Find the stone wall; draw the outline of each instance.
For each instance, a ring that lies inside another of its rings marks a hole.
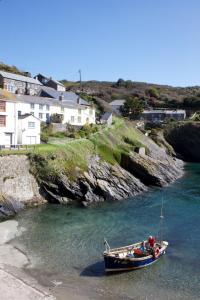
[[[4,206],[5,203],[10,202],[12,206],[17,207],[21,207],[24,205],[31,205],[35,203],[40,203],[44,201],[39,193],[39,187],[34,177],[29,171],[30,167],[28,158],[24,155],[11,155],[5,156],[0,157],[0,206]],[[10,206],[6,204],[6,208],[10,208]]]

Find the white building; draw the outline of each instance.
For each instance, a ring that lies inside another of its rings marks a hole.
[[[37,118],[29,114],[24,114],[26,115],[22,115],[18,116],[18,121],[17,140],[17,144],[27,145],[34,144],[40,144],[40,125],[41,121]]]
[[[8,101],[10,102],[4,100],[0,100],[0,145],[4,145],[17,144],[17,134],[16,136],[17,128],[17,119],[16,108],[16,104],[17,103]]]
[[[58,100],[58,99],[44,97],[24,95],[15,95],[18,103],[17,107],[18,111],[18,115],[22,115],[27,113],[31,114],[39,119],[44,122],[49,122],[52,115],[57,114],[62,116],[62,124],[68,123],[75,126],[82,126],[87,123],[90,124],[95,124],[95,108],[89,105],[76,103],[73,101],[62,99]]]
[[[14,100],[5,100],[1,99],[0,102],[0,145],[6,145],[29,144],[40,144],[40,120],[31,115],[18,115],[18,105],[21,104]]]

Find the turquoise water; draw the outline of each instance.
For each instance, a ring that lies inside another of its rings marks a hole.
[[[33,272],[42,283],[51,286],[53,281],[61,281],[63,290],[73,283],[88,289],[88,299],[91,290],[101,291],[102,299],[200,299],[200,202],[200,164],[188,164],[184,177],[169,186],[162,189],[157,188],[137,197],[120,202],[106,203],[94,208],[88,209],[55,205],[49,205],[24,211],[16,217],[20,225],[26,229],[22,235],[13,241],[16,246],[27,253],[32,263]],[[150,234],[157,234],[159,227],[159,219],[162,196],[164,204],[164,237],[169,243],[169,247],[165,256],[158,262],[148,268],[136,271],[107,276],[104,273],[104,268],[101,254],[104,249],[103,240],[105,236],[112,247],[125,245],[142,240]]]

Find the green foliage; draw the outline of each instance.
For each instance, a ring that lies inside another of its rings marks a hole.
[[[45,143],[47,143],[49,139],[49,137],[52,133],[53,128],[52,124],[47,124],[44,122],[42,122],[41,125],[41,141]]]
[[[144,108],[144,105],[142,101],[137,98],[139,97],[128,97],[121,109],[122,115],[126,117],[128,117],[132,119],[136,118],[137,116],[141,114]]]
[[[146,95],[150,96],[151,97],[155,97],[153,98],[159,99],[160,96],[158,90],[156,88],[152,87],[153,88],[150,88],[145,91]]]
[[[62,123],[63,119],[63,115],[61,114],[60,114],[54,113],[56,114],[52,114],[50,118],[51,122],[54,123]]]
[[[184,98],[183,102],[183,106],[186,108],[200,108],[200,97],[196,96],[190,96],[192,97],[188,97]]]
[[[29,75],[30,77],[30,73],[20,70],[15,66],[11,66],[3,63],[4,62],[0,62],[0,70],[7,72],[13,73],[25,76]]]

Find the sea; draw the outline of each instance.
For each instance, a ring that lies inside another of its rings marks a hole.
[[[78,295],[76,299],[139,299],[143,300],[156,299],[200,299],[200,164],[186,164],[184,176],[175,182],[163,188],[156,188],[150,187],[147,192],[135,197],[121,201],[106,202],[94,207],[86,208],[71,206],[56,205],[50,204],[22,211],[16,218],[20,227],[24,228],[23,233],[12,241],[13,245],[28,255],[31,264],[25,269],[42,284],[49,288],[60,300],[71,299],[66,295],[69,289]],[[162,202],[164,217],[162,231],[163,239],[170,243],[165,255],[156,263],[146,268],[134,271],[109,275],[105,274],[102,254],[104,250],[104,239],[106,238],[111,247],[118,247],[144,240],[150,235],[160,235],[160,214]]]

